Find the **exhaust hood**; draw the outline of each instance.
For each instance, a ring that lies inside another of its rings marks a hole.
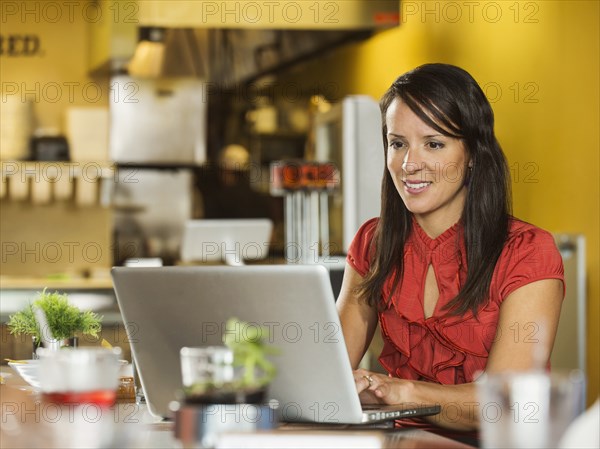
[[[371,36],[371,31],[287,30],[263,30],[229,29],[216,30],[177,28],[152,28],[143,28],[142,34],[150,34],[151,37],[141,39],[138,43],[133,56],[127,65],[127,73],[134,78],[148,79],[161,78],[196,78],[225,87],[235,84],[251,83],[266,75],[271,75],[284,70],[300,62],[320,56],[327,51],[349,42],[366,39]]]
[[[139,31],[139,40],[134,53],[127,67],[129,75],[136,78],[166,78],[189,77],[207,79],[209,75],[207,63],[208,51],[208,30],[198,29],[150,27],[141,27]]]
[[[273,29],[332,30],[369,29],[399,25],[400,0],[349,0],[327,1],[258,1],[246,0],[224,1],[182,0],[145,0],[139,2],[138,18],[141,25],[147,26],[197,28],[216,28]]]
[[[192,77],[219,84],[224,87],[239,83],[249,83],[305,60],[320,56],[326,51],[352,41],[366,39],[378,29],[399,25],[399,1],[357,0],[327,1],[254,1],[146,0],[139,2],[138,19],[139,27],[139,41],[128,67],[129,74],[136,78]]]

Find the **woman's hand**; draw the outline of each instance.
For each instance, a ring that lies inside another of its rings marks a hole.
[[[410,391],[413,385],[410,381],[391,377],[387,375],[368,371],[363,369],[358,369],[353,372],[354,380],[362,404],[396,404],[406,402],[410,402]]]
[[[409,380],[392,377],[385,374],[376,373],[361,369],[353,371],[356,387],[362,404],[381,404],[392,405],[396,404],[415,405],[431,405],[438,404],[442,406],[442,413],[424,419],[443,427],[460,430],[476,430],[479,426],[475,387],[475,383],[470,383],[455,385],[442,385],[430,382]],[[445,413],[444,409],[449,403],[453,406],[452,413]]]

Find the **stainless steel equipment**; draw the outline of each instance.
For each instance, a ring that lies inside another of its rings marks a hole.
[[[348,96],[342,102],[335,104],[329,111],[316,114],[314,124],[316,161],[331,161],[340,169],[341,185],[341,195],[333,196],[329,206],[329,228],[331,253],[345,253],[360,225],[370,218],[379,216],[381,183],[384,166],[384,157],[381,133],[381,121],[378,103],[368,96]]]
[[[119,163],[169,163],[202,164],[206,159],[206,123],[207,95],[205,83],[200,80],[188,78],[174,79],[156,79],[152,80],[136,79],[126,76],[115,76],[111,81],[110,116],[110,156],[112,161]]]
[[[586,251],[585,236],[578,234],[554,234],[555,240],[563,258],[566,289],[566,295],[562,305],[558,331],[551,357],[552,369],[578,369],[585,373],[586,367],[586,309],[587,305],[586,282]]]

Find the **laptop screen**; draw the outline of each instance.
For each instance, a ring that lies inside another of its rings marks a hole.
[[[271,358],[277,369],[277,375],[269,390],[269,397],[279,401],[279,412],[284,420],[341,423],[361,422],[361,410],[344,341],[327,270],[320,265],[265,265],[236,267],[220,266],[140,268],[121,267],[113,269],[112,274],[117,298],[151,413],[164,417],[169,415],[168,406],[182,387],[179,353],[181,347],[219,345],[227,319],[235,317],[251,326],[262,326],[270,329],[269,344],[277,348],[278,354]]]

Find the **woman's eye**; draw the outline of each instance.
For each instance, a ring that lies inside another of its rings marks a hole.
[[[393,141],[391,142],[390,142],[389,146],[394,149],[398,150],[403,148],[404,146],[403,142],[397,141]]]
[[[428,148],[438,150],[438,149],[442,149],[444,146],[444,144],[440,142],[430,142],[427,144]]]

